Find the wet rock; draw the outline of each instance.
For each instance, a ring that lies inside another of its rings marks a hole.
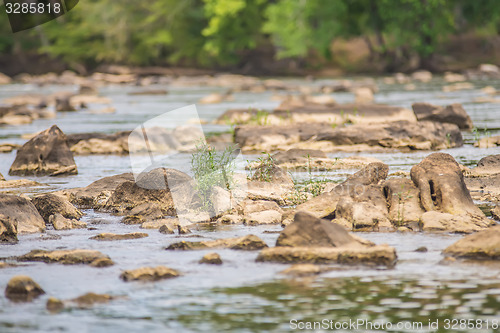
[[[47,222],[53,225],[54,229],[57,230],[66,230],[82,228],[86,228],[87,226],[86,222],[79,221],[75,219],[70,219],[66,218],[60,214],[56,213],[52,215],[51,214]]]
[[[144,89],[146,90],[133,91],[128,93],[128,95],[136,96],[149,95],[167,95],[168,93],[168,91],[164,89]]]
[[[491,212],[492,216],[495,220],[500,221],[500,206],[496,206],[495,208],[491,210]]]
[[[304,149],[320,149],[324,151],[378,151],[386,149],[425,150],[459,147],[463,145],[462,135],[458,127],[453,124],[424,121],[420,122],[396,121],[397,122],[383,123],[355,124],[348,126],[338,126],[333,129],[331,125],[317,123],[297,124],[281,126],[255,126],[245,125],[235,127],[235,143],[242,147],[242,152],[254,152],[286,150],[295,148]]]
[[[188,234],[192,233],[190,229],[184,226],[180,225],[177,226],[178,233],[179,235]]]
[[[133,281],[155,281],[177,277],[181,275],[178,271],[164,266],[159,266],[155,267],[145,267],[132,270],[125,270],[119,277],[126,282]]]
[[[158,203],[145,202],[145,203],[139,205],[135,207],[131,210],[127,216],[122,219],[122,223],[129,224],[138,224],[143,223],[147,221],[151,221],[160,219],[163,217],[163,213]]]
[[[262,250],[255,261],[260,262],[297,263],[313,263],[317,264],[322,263],[359,264],[374,266],[380,266],[393,267],[397,259],[395,249],[387,245],[370,246],[365,246],[354,243],[350,243],[341,247],[285,247],[281,246]]]
[[[78,155],[103,154],[127,154],[129,151],[128,141],[131,131],[122,131],[113,134],[95,133],[86,133],[72,134],[68,135],[68,143],[72,152]]]
[[[5,295],[9,300],[17,302],[29,302],[43,294],[45,294],[44,290],[34,281],[28,276],[18,275],[10,279],[5,290]]]
[[[0,244],[5,243],[10,243],[10,244],[19,242],[18,241],[17,234],[17,221],[13,221],[10,217],[2,214],[0,214]]]
[[[89,307],[95,304],[103,303],[107,303],[114,298],[113,296],[106,294],[98,294],[90,292],[75,298],[70,301],[75,303],[80,307]]]
[[[4,143],[0,144],[0,153],[9,153],[20,148],[21,146],[21,145],[10,143]]]
[[[463,232],[468,232],[482,229],[488,227],[490,222],[481,211],[474,203],[464,181],[464,177],[458,164],[451,155],[443,153],[435,153],[430,155],[411,169],[411,179],[418,188],[420,192],[420,200],[422,208],[427,212],[422,216],[423,230],[430,230],[434,229],[438,230],[443,227],[450,231]]]
[[[67,265],[80,264],[88,264],[92,265],[96,261],[104,259],[106,260],[110,260],[109,257],[98,251],[94,250],[78,249],[72,250],[56,250],[52,251],[42,250],[33,250],[28,253],[17,258],[20,261],[39,261],[49,263],[58,263]]]
[[[101,233],[95,236],[90,237],[89,239],[104,241],[124,240],[135,239],[144,238],[150,236],[146,233],[143,233],[136,232],[132,233],[122,234],[104,233]]]
[[[12,180],[0,181],[0,189],[12,188],[33,187],[43,185],[39,183],[31,180],[25,179],[14,179]]]
[[[208,241],[194,242],[189,242],[183,241],[176,243],[172,244],[165,249],[169,250],[197,250],[211,248],[226,248],[238,250],[258,250],[267,247],[267,244],[258,237],[254,235],[241,236],[243,237],[221,239]]]
[[[108,267],[114,265],[114,262],[108,257],[102,257],[104,258],[100,258],[96,259],[89,264],[91,267],[95,267],[99,268],[104,267]]]
[[[168,218],[164,219],[160,219],[142,223],[141,226],[142,229],[159,229],[163,226],[166,225],[171,228],[177,228],[177,225],[179,225],[179,220],[175,218]]]
[[[62,311],[64,308],[64,304],[60,299],[53,297],[49,297],[49,298],[46,303],[46,308],[49,312],[54,313],[56,313]]]
[[[19,234],[24,233],[33,233],[45,231],[45,222],[38,212],[34,205],[27,199],[16,195],[0,194],[0,211],[4,216],[8,216],[11,222],[17,225],[17,231]]]
[[[420,205],[420,194],[419,190],[411,180],[406,178],[392,178],[385,181],[383,185],[384,195],[387,199],[389,211],[389,217],[392,223],[396,226],[407,226],[414,230],[419,230],[418,224],[422,216],[425,212]]]
[[[132,173],[124,173],[117,175],[111,176],[100,179],[83,188],[79,188],[63,191],[63,192],[69,199],[72,203],[80,207],[87,208],[94,208],[98,209],[104,206],[111,195],[118,186],[126,182],[136,181]]]
[[[241,211],[244,215],[248,215],[253,213],[265,211],[269,210],[273,210],[278,212],[283,215],[283,211],[276,202],[272,201],[260,200],[252,201],[254,200],[246,200],[241,203]]]
[[[223,263],[221,258],[219,254],[215,253],[209,253],[205,255],[202,258],[199,262],[201,264],[205,264],[220,265]]]
[[[120,213],[124,213],[144,203],[156,203],[160,208],[163,214],[169,216],[175,216],[177,212],[172,195],[172,191],[176,191],[176,197],[181,194],[186,196],[186,202],[190,204],[195,193],[193,192],[192,178],[183,172],[173,169],[157,168],[139,176],[136,182],[132,181],[127,181],[117,186],[115,190],[106,202],[103,209]],[[179,208],[183,208],[181,202],[176,200],[176,204],[178,204]]]
[[[411,105],[416,116],[419,121],[431,121],[443,123],[449,123],[457,125],[461,129],[469,130],[473,128],[473,124],[471,118],[463,108],[461,104],[452,104],[445,107],[440,106],[436,106],[428,103],[415,103]]]
[[[275,210],[265,210],[251,213],[243,217],[243,223],[249,225],[274,224],[281,223],[282,219],[282,214]]]
[[[423,246],[418,248],[414,251],[417,252],[423,253],[428,252],[428,251],[427,247]]]
[[[69,149],[66,137],[62,131],[55,125],[50,128],[40,133],[23,145],[18,151],[15,159],[9,171],[9,175],[33,175],[37,176],[50,175],[73,174],[77,174],[77,168],[71,152]]]
[[[48,193],[36,196],[37,197],[32,198],[32,202],[41,215],[45,222],[49,222],[49,217],[57,213],[68,219],[74,219],[79,220],[83,215],[83,213],[71,204],[66,198],[53,194]]]
[[[174,229],[173,229],[169,226],[165,224],[161,226],[158,230],[160,233],[165,234],[173,234],[175,233]]]
[[[487,259],[496,260],[500,259],[500,226],[495,226],[479,232],[466,236],[445,249],[443,254],[457,258],[472,259],[482,260]]]
[[[303,277],[307,276],[318,275],[325,272],[331,271],[335,268],[329,267],[328,267],[312,264],[295,264],[290,267],[280,272],[280,274],[287,275],[295,277]]]
[[[294,217],[294,222],[287,226],[280,234],[276,242],[276,246],[304,247],[339,247],[355,241],[347,232],[343,227],[329,221],[319,219],[307,213],[298,211]]]

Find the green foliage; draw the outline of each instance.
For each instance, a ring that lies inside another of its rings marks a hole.
[[[258,166],[255,171],[251,178],[257,180],[261,181],[270,182],[273,180],[273,173],[276,167],[275,162],[272,156],[268,153],[262,152],[263,156],[259,157],[257,160]]]
[[[201,204],[203,209],[208,210],[212,209],[211,197],[214,186],[218,186],[229,191],[234,188],[234,177],[235,165],[233,155],[235,149],[231,145],[222,151],[217,151],[212,147],[203,141],[196,145],[196,151],[192,154],[191,161],[191,168],[196,182],[195,186],[199,196]]]
[[[331,45],[336,39],[360,37],[365,40],[374,56],[392,59],[407,58],[417,54],[423,60],[430,59],[442,43],[453,34],[469,32],[496,35],[500,32],[500,1],[490,0],[298,0],[153,0],[146,2],[134,1],[88,0],[80,2],[72,11],[57,19],[34,29],[12,35],[10,31],[6,14],[0,10],[0,53],[5,54],[17,54],[23,51],[44,53],[61,58],[70,64],[96,65],[102,63],[118,63],[134,65],[177,64],[200,66],[229,65],[239,64],[255,48],[273,46],[278,58],[308,58],[322,56],[327,59],[331,56]]]

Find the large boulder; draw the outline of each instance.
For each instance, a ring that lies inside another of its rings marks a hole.
[[[469,130],[473,128],[473,124],[471,118],[463,108],[462,105],[457,103],[449,105],[445,107],[440,106],[436,106],[428,103],[414,103],[412,106],[414,112],[416,116],[419,121],[431,121],[443,123],[449,123],[457,125],[460,129]]]
[[[45,224],[44,220],[35,207],[28,199],[19,196],[6,194],[0,194],[0,210],[1,214],[9,218],[11,224],[17,225],[17,233],[33,233],[45,231]]]
[[[9,171],[9,175],[18,175],[22,176],[29,175],[41,176],[46,175],[77,174],[77,168],[72,153],[69,148],[66,135],[55,125],[50,128],[40,133],[23,145],[18,151],[15,159]]]
[[[459,258],[474,259],[485,259],[496,260],[500,259],[500,226],[495,226],[479,232],[466,236],[445,249],[443,252],[445,255]]]
[[[39,212],[43,218],[46,223],[49,222],[50,216],[59,213],[64,217],[68,219],[74,219],[78,220],[82,217],[83,213],[73,206],[66,198],[51,193],[39,195],[33,198],[32,202]]]
[[[17,225],[16,221],[14,221],[9,217],[2,214],[0,214],[0,244],[3,243],[15,243],[18,241],[17,236]]]
[[[472,230],[479,230],[488,227],[490,222],[478,207],[474,203],[464,181],[464,177],[459,165],[451,155],[443,153],[435,153],[430,155],[411,169],[411,179],[419,190],[421,206],[427,212],[437,212],[442,214],[432,214],[433,221],[446,227],[450,231],[459,231],[453,229],[454,222],[450,218],[460,217],[460,221],[470,226]],[[431,221],[428,219],[422,219],[424,230],[426,227],[425,223]],[[449,223],[444,223],[447,219]],[[431,226],[434,230],[435,225]]]
[[[351,237],[343,227],[326,220],[319,219],[305,212],[298,211],[294,217],[294,222],[287,226],[280,234],[276,242],[276,246],[287,246],[298,247],[302,246],[317,247],[339,247],[352,242],[355,242],[355,239]]]

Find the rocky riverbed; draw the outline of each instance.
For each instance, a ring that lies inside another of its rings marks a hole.
[[[8,332],[69,330],[108,331],[128,330],[211,331],[288,331],[292,319],[307,321],[363,319],[389,322],[441,320],[460,318],[500,321],[498,289],[500,235],[498,229],[500,194],[500,114],[495,103],[500,81],[493,71],[475,70],[463,75],[434,76],[425,72],[381,78],[353,78],[346,80],[262,79],[228,75],[212,77],[175,77],[98,74],[83,78],[70,73],[34,77],[22,76],[0,88],[2,127],[0,131],[0,172],[5,180],[0,181],[0,284],[6,295],[0,298],[0,330]],[[216,150],[236,143],[243,153],[235,161],[234,178],[237,186],[211,188],[207,207],[191,165],[197,139],[202,133]],[[150,152],[176,154],[138,175],[132,172],[130,156],[139,152],[133,130],[147,121],[180,107],[197,102],[199,121],[170,118],[169,126],[148,128]]]

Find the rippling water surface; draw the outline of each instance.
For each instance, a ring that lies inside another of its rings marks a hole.
[[[110,256],[117,265],[105,268],[37,263],[25,263],[0,270],[0,288],[14,275],[29,275],[40,284],[47,294],[31,303],[12,303],[0,296],[0,332],[38,331],[43,332],[188,332],[192,331],[209,332],[234,331],[240,332],[287,331],[291,329],[290,320],[312,322],[324,319],[340,322],[359,319],[384,323],[439,321],[443,332],[445,319],[471,319],[489,321],[490,328],[483,325],[481,332],[498,331],[491,326],[494,320],[500,320],[500,265],[482,265],[467,263],[442,264],[441,250],[459,239],[461,235],[394,233],[362,233],[361,237],[395,247],[400,259],[394,269],[339,267],[316,278],[291,279],[279,274],[287,265],[254,262],[258,252],[217,250],[225,263],[221,266],[199,265],[198,261],[207,251],[170,252],[163,249],[170,244],[182,240],[205,240],[256,234],[270,246],[274,245],[280,226],[223,226],[214,230],[198,229],[188,236],[164,235],[155,230],[145,230],[136,225],[119,224],[119,217],[88,210],[83,218],[93,230],[48,231],[44,234],[20,235],[18,245],[0,245],[0,255],[3,259],[23,254],[36,248],[49,250],[79,248],[96,249]],[[58,114],[56,119],[37,120],[28,125],[4,127],[0,129],[0,142],[25,143],[19,135],[38,132],[56,124],[66,133],[95,132],[113,132],[133,129],[141,123],[155,116],[179,107],[195,103],[206,94],[224,89],[200,87],[153,87],[169,89],[169,94],[164,96],[131,96],[126,93],[138,88],[111,86],[101,89],[101,95],[111,97],[116,114],[92,114],[86,111]],[[427,84],[417,84],[415,91],[405,91],[401,85],[384,85],[380,80],[375,102],[407,107],[417,101],[438,104],[462,103],[483,136],[500,134],[500,104],[474,104],[474,98],[486,96],[479,89],[490,84],[500,91],[500,81],[473,81],[475,89],[446,93],[442,91],[443,81],[437,78]],[[103,177],[130,171],[130,162],[127,156],[75,156],[79,175],[58,178],[44,177],[35,179],[44,186],[20,190],[29,194],[83,186]],[[271,109],[279,103],[271,100],[272,93],[236,93],[234,101],[212,105],[197,105],[200,117],[209,123],[229,108],[256,108]],[[154,265],[165,265],[183,272],[183,277],[152,283],[124,283],[118,277],[122,270]],[[49,314],[45,308],[47,297],[53,296],[64,300],[74,298],[87,292],[106,293],[120,297],[108,303],[87,308],[70,307],[58,314]],[[409,170],[430,152],[392,153],[359,153],[364,156],[373,156],[388,164],[392,172]],[[464,147],[446,150],[461,163],[474,166],[483,156],[500,153],[499,149],[481,149],[473,147],[474,134],[464,133],[467,142]],[[0,86],[0,99],[29,92],[46,93],[77,89],[70,86],[51,86],[40,88],[29,85]],[[92,236],[102,232],[125,233],[134,231],[147,232],[149,237],[135,240],[103,242],[88,239]],[[6,176],[16,154],[0,154],[0,172]],[[184,169],[191,159],[188,154],[181,155],[166,166]],[[337,93],[333,96],[340,103],[353,101],[351,93]],[[226,125],[204,125],[205,132],[228,131]],[[345,171],[328,173],[322,176],[340,179],[345,178]],[[323,85],[329,81],[323,80],[312,83],[298,80],[291,80],[306,85]],[[414,252],[421,246],[427,247],[428,252]],[[347,157],[349,153],[338,153],[330,157]],[[457,327],[455,331],[469,332],[474,330]],[[403,328],[391,331],[415,331]]]

